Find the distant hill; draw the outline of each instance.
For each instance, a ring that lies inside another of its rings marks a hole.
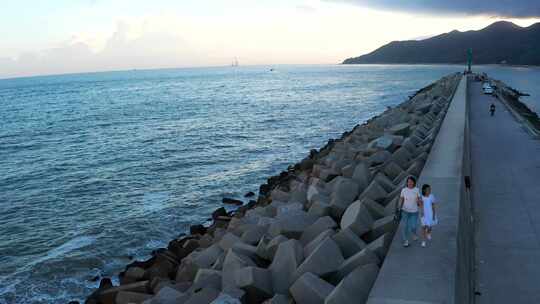
[[[536,23],[528,27],[521,27],[511,22],[501,21],[492,24],[482,30],[461,32],[456,30],[424,40],[394,41],[385,45],[370,53],[357,57],[345,59],[342,64],[367,64],[374,63],[397,64],[452,63],[466,63],[466,53],[468,48],[473,48],[473,64],[491,64],[504,63],[518,65],[540,65],[540,23]]]

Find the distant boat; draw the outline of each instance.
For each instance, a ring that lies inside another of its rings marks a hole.
[[[275,70],[272,68],[271,67],[269,71],[272,72]]]
[[[238,59],[235,57],[231,65],[231,67],[237,67],[239,66]]]

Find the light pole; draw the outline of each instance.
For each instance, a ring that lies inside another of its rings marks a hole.
[[[468,69],[468,73],[471,73],[472,56],[472,48],[469,48],[467,51],[467,59]]]

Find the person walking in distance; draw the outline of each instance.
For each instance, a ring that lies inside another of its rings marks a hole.
[[[489,111],[490,111],[491,116],[494,116],[495,110],[495,105],[492,103],[491,103]]]
[[[418,220],[419,208],[422,203],[419,190],[416,186],[416,180],[413,176],[409,176],[406,182],[406,186],[401,191],[399,202],[399,212],[401,212],[401,219],[404,223],[402,232],[403,244],[404,248],[409,246],[409,234],[411,234],[413,240],[419,240],[416,232],[418,224]]]

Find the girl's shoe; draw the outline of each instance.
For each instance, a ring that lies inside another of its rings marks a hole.
[[[422,247],[426,247],[426,241],[422,241],[421,244]]]
[[[407,240],[405,241],[404,241],[403,245],[404,247],[408,247],[409,245],[409,241]]]

